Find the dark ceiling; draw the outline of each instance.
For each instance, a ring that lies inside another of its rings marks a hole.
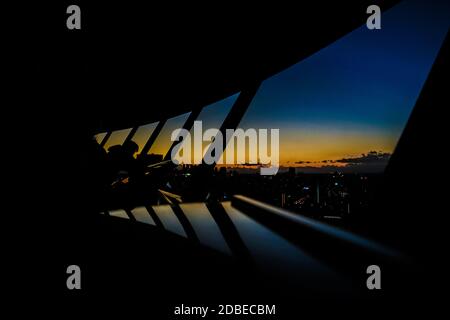
[[[65,16],[60,16],[61,21],[48,21],[49,28],[57,22],[59,26],[55,49],[44,57],[52,61],[65,57],[59,65],[62,70],[70,68],[79,86],[77,98],[79,107],[86,110],[86,115],[92,122],[95,130],[102,130],[129,127],[186,112],[196,106],[202,106],[225,97],[259,81],[301,60],[365,23],[368,16],[365,9],[372,4],[378,4],[384,11],[399,1],[372,1],[354,3],[349,1],[330,2],[326,5],[322,3],[279,3],[243,5],[224,2],[212,5],[167,3],[163,5],[122,5],[118,2],[92,3],[81,2],[82,18],[82,31],[70,31],[65,28]]]

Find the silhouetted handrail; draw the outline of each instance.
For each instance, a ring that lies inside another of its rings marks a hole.
[[[296,245],[300,248],[321,259],[338,266],[348,266],[349,264],[362,263],[366,264],[406,262],[407,259],[400,253],[392,249],[373,241],[336,227],[315,220],[262,202],[242,195],[235,195],[232,199],[232,205],[248,216]]]

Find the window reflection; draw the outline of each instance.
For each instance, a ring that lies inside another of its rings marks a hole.
[[[131,212],[137,221],[147,224],[154,225],[156,225],[153,219],[145,207],[140,207],[133,209]]]
[[[158,206],[154,206],[152,207],[158,217],[161,221],[165,229],[184,237],[187,237],[183,227],[170,206],[171,205],[160,205]]]
[[[227,244],[224,239],[222,234],[217,224],[214,220],[206,205],[203,203],[185,203],[180,205],[181,208],[184,213],[194,229],[201,243],[228,254],[232,254]]]

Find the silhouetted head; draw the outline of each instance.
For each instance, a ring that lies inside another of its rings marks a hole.
[[[126,141],[122,146],[124,152],[129,155],[134,156],[134,155],[137,151],[138,153],[139,147],[134,141],[130,140],[128,141]]]

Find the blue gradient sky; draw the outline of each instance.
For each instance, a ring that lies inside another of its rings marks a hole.
[[[450,16],[450,4],[429,4],[425,2],[405,1],[382,14],[382,30],[368,30],[364,25],[308,58],[264,81],[240,125],[244,128],[280,128],[280,162],[286,164],[301,161],[318,161],[328,159],[336,160],[341,158],[360,155],[371,150],[392,152],[404,127],[449,28]]]

